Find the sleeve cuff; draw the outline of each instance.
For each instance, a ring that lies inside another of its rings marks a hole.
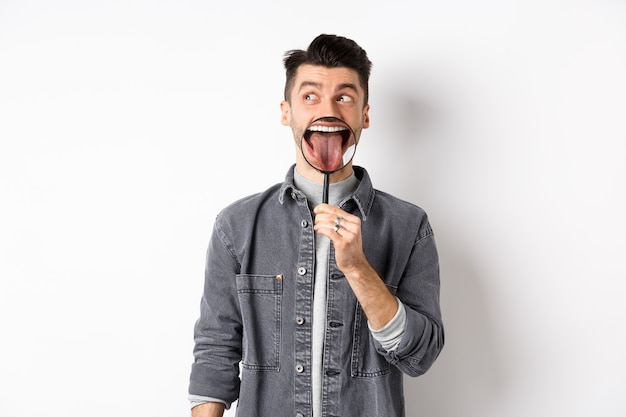
[[[199,405],[210,402],[218,402],[224,404],[226,409],[229,409],[231,404],[223,400],[211,397],[200,396],[198,395],[188,394],[188,398],[190,402],[191,408],[193,408]]]
[[[396,350],[399,345],[403,335],[404,335],[406,322],[406,311],[402,302],[396,297],[398,304],[398,309],[396,313],[389,323],[388,323],[382,328],[374,331],[368,323],[368,326],[371,333],[375,340],[379,342],[383,348],[389,352]]]

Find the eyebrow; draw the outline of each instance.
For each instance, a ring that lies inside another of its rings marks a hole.
[[[300,85],[298,91],[300,91],[305,88],[308,87],[313,87],[318,89],[322,89],[322,87],[319,83],[311,81],[303,81]],[[340,84],[337,89],[337,91],[340,91],[346,89],[350,89],[356,92],[358,92],[357,86],[355,84],[351,83],[343,83],[345,84]]]

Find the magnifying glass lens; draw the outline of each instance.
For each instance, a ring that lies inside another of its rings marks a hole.
[[[354,133],[348,124],[337,118],[328,117],[315,120],[305,131],[301,143],[301,149],[305,158],[310,165],[317,170],[324,173],[331,173],[339,170],[348,165],[354,155],[356,148],[356,141]]]
[[[326,117],[315,120],[308,126],[303,135],[300,148],[305,160],[315,169],[324,174],[323,197],[322,201],[328,204],[329,182],[329,178],[332,173],[340,170],[349,164],[355,154],[356,148],[356,137],[354,132],[348,124],[340,119],[332,117]]]

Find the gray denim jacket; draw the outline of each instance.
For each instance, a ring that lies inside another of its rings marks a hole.
[[[205,284],[201,305],[201,314],[195,326],[195,348],[189,390],[189,394],[221,399],[230,404],[238,398],[237,417],[311,417],[311,332],[315,246],[312,215],[304,195],[293,186],[293,166],[284,183],[275,185],[266,191],[240,200],[225,208],[217,217],[207,253]],[[404,416],[402,375],[418,376],[427,371],[443,348],[444,336],[439,303],[439,272],[438,257],[432,230],[424,211],[416,206],[374,189],[364,168],[353,167],[360,183],[353,196],[342,205],[343,209],[362,218],[363,248],[367,258],[391,291],[406,307],[406,328],[400,345],[389,353],[371,336],[365,316],[341,271],[336,267],[332,245],[330,254],[323,384],[322,415],[330,417],[387,417]]]

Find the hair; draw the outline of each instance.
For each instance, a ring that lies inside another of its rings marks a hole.
[[[307,50],[291,50],[286,52],[283,60],[286,72],[286,79],[284,95],[286,101],[290,101],[290,93],[292,89],[297,70],[300,66],[306,64],[322,66],[330,68],[346,67],[355,70],[358,74],[360,84],[364,91],[364,105],[368,104],[369,90],[368,85],[372,64],[368,58],[366,52],[357,43],[350,39],[340,36],[335,35],[321,34],[312,41]]]

